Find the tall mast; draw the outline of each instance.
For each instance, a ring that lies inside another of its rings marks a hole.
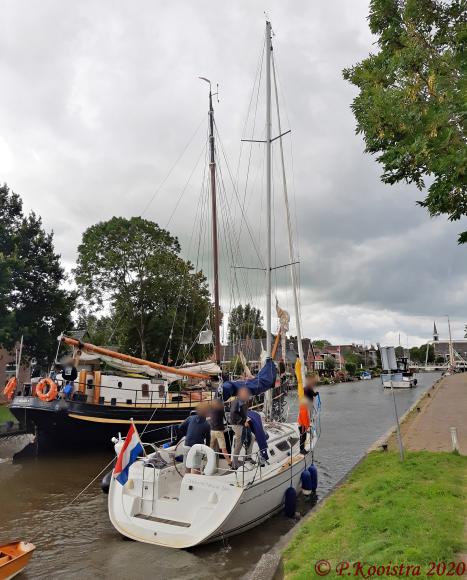
[[[274,57],[272,57],[272,62],[274,83],[277,117],[279,140],[280,151],[282,170],[283,190],[286,212],[286,216],[288,236],[288,243],[290,267],[291,279],[293,291],[294,307],[298,347],[298,354],[301,362],[302,374],[303,380],[305,375],[304,352],[303,354],[302,334],[298,290],[298,283],[295,262],[292,227],[289,204],[287,183],[285,167],[281,125],[278,94],[276,73]]]
[[[200,76],[199,78],[209,83],[209,133],[210,155],[210,171],[211,193],[212,232],[213,268],[214,315],[214,324],[215,356],[216,362],[219,366],[221,362],[220,323],[219,279],[219,263],[218,246],[217,213],[216,176],[215,144],[214,129],[214,114],[211,83],[210,80]]]
[[[266,297],[266,323],[267,341],[266,345],[267,357],[271,357],[272,346],[271,335],[271,259],[272,252],[271,233],[271,212],[272,200],[271,149],[272,145],[271,140],[271,58],[272,51],[271,32],[271,24],[268,20],[266,23],[266,145],[267,149],[266,164],[267,180],[266,178],[267,196],[267,250],[266,273],[267,282]]]

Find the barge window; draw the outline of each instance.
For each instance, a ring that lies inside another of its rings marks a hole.
[[[144,385],[143,383],[141,387],[142,391],[142,396],[145,397],[149,397],[149,385],[145,383]]]

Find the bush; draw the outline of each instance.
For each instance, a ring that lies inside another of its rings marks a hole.
[[[354,362],[350,361],[349,361],[345,363],[345,368],[347,372],[348,372],[350,376],[355,376],[357,370],[357,366]]]

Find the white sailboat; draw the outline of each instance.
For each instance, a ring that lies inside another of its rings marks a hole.
[[[232,470],[222,455],[204,445],[192,445],[185,460],[187,468],[201,458],[203,466],[200,474],[187,473],[182,463],[177,462],[176,457],[181,454],[176,445],[166,449],[152,447],[152,452],[136,460],[130,467],[125,485],[112,478],[108,499],[109,516],[114,527],[124,536],[146,543],[173,548],[186,548],[221,539],[250,529],[264,521],[282,508],[287,488],[299,488],[302,472],[312,463],[312,455],[317,439],[317,433],[314,423],[314,408],[305,441],[300,442],[300,428],[298,424],[273,421],[271,389],[275,381],[276,369],[271,357],[272,348],[271,339],[271,223],[272,187],[271,148],[273,139],[271,133],[271,70],[275,73],[273,66],[270,22],[266,22],[266,161],[267,219],[266,292],[267,360],[257,377],[247,381],[253,392],[266,392],[263,426],[267,443],[261,450],[256,439],[251,453],[243,458],[243,462],[237,470]],[[303,357],[297,283],[294,267],[294,256],[285,175],[284,171],[283,180],[289,235],[289,251],[300,362],[298,366],[301,385],[305,370]],[[223,384],[224,401],[235,393],[236,385],[235,381]],[[123,441],[117,441],[116,452],[120,451]],[[210,118],[212,122],[212,98],[210,92]],[[281,142],[279,110],[278,112],[279,140]]]

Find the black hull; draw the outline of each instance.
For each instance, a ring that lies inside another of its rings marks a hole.
[[[182,422],[190,413],[195,406],[190,406],[154,409],[149,407],[122,407],[90,404],[74,401],[57,400],[49,403],[41,401],[36,397],[15,397],[10,406],[10,410],[20,423],[28,432],[37,434],[36,448],[39,453],[58,449],[113,449],[111,439],[120,433],[125,437],[132,419],[141,430],[147,427],[142,440],[148,442],[158,442],[168,439],[171,433],[170,426]]]

